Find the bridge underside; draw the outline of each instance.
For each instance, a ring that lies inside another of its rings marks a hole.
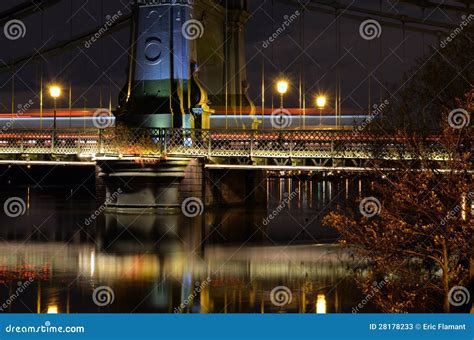
[[[416,162],[412,161],[405,166],[399,161],[393,161],[366,159],[305,159],[283,158],[245,158],[238,157],[234,158],[204,158],[205,168],[210,169],[260,170],[277,171],[285,172],[292,171],[323,172],[330,172],[334,171],[347,172],[396,171],[408,167],[414,169],[421,168],[416,166]],[[95,166],[98,162],[106,160],[111,161],[125,161],[138,164],[148,164],[159,163],[165,160],[183,160],[179,157],[110,157],[80,158],[74,155],[37,155],[13,154],[8,156],[2,155],[0,158],[0,165],[22,165],[33,166],[37,165],[56,166]],[[196,157],[195,159],[199,159],[202,157]]]

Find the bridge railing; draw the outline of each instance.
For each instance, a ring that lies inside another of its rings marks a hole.
[[[401,136],[384,136],[348,131],[252,130],[208,130],[186,129],[111,129],[100,130],[95,129],[65,130],[47,130],[23,131],[19,130],[0,133],[0,154],[41,154],[74,155],[85,157],[94,157],[99,155],[122,156],[157,156],[219,157],[302,158],[373,158],[374,156],[385,159],[414,158],[413,153],[406,138]],[[445,159],[446,150],[436,137],[423,138],[424,148],[432,159]]]
[[[64,130],[48,130],[22,130],[8,131],[0,133],[0,154],[50,154],[73,155],[89,155],[98,153],[102,140],[102,132],[96,129]]]
[[[331,131],[267,130],[263,131],[251,130],[247,131],[237,130],[194,130],[168,129],[162,131],[162,152],[167,155],[181,155],[211,157],[250,157],[273,158],[345,158],[364,159],[377,157],[383,159],[412,159],[416,157],[410,144],[413,141],[401,136],[383,136],[371,134],[363,134],[350,131]],[[436,137],[428,137],[419,142],[424,146],[425,157],[441,160],[446,158],[446,150]]]

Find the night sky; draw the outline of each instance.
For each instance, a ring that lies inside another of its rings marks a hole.
[[[268,39],[285,20],[284,15],[291,16],[297,10],[303,12],[301,8],[293,7],[278,1],[249,1],[251,15],[247,28],[247,69],[251,95],[257,105],[261,103],[261,75],[262,61],[265,61],[266,102],[270,105],[274,90],[273,81],[281,75],[289,79],[292,87],[287,98],[288,106],[298,107],[298,89],[301,69],[303,68],[308,106],[313,106],[315,93],[324,92],[333,100],[337,65],[341,68],[343,108],[366,110],[370,91],[372,104],[380,102],[381,98],[400,81],[403,73],[413,66],[416,59],[429,52],[430,44],[439,47],[438,37],[407,30],[404,35],[402,29],[383,26],[380,38],[369,41],[364,40],[359,33],[359,27],[363,19],[341,18],[341,57],[338,62],[336,51],[336,27],[333,15],[307,9],[267,48],[263,48],[263,42]],[[21,69],[15,78],[16,103],[22,103],[32,99],[35,107],[39,106],[38,96],[40,61],[43,65],[45,84],[54,81],[67,86],[72,78],[74,107],[98,107],[100,103],[99,95],[102,91],[102,106],[107,106],[110,97],[114,107],[117,103],[118,93],[125,83],[128,58],[126,51],[130,36],[128,28],[123,28],[87,49],[82,45],[53,56],[31,62]],[[125,15],[129,13],[126,0],[64,0],[42,13],[38,12],[23,20],[27,28],[25,37],[11,42],[0,33],[0,63],[4,64],[14,57],[24,56],[44,46],[49,46],[102,25],[108,16],[120,11]],[[396,15],[406,15],[426,21],[434,21],[459,26],[463,13],[458,13],[441,8],[422,9],[399,1],[342,1],[341,3]],[[9,112],[11,103],[12,69],[0,73],[0,111]],[[399,24],[397,20],[358,13],[348,10],[346,14]],[[0,12],[24,2],[24,0],[5,0],[0,3]],[[460,1],[443,1],[444,5],[463,6]],[[438,29],[431,26],[411,25],[432,30]],[[49,98],[45,98],[45,108],[51,105]],[[67,100],[63,98],[60,105],[67,107]],[[303,32],[305,48],[301,46]],[[369,85],[369,74],[374,71]],[[304,27],[299,20],[304,17]]]

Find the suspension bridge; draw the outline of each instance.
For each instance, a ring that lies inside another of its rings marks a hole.
[[[239,201],[251,193],[263,170],[328,170],[335,169],[365,171],[378,167],[392,168],[402,161],[414,162],[420,159],[405,136],[397,134],[375,135],[365,130],[390,104],[397,92],[387,90],[383,77],[393,65],[387,65],[388,58],[398,58],[403,65],[407,57],[407,40],[410,33],[422,40],[429,39],[436,42],[457,28],[455,24],[426,17],[422,19],[398,13],[380,3],[379,11],[356,6],[355,2],[272,0],[270,13],[262,4],[255,4],[252,13],[246,0],[157,1],[153,0],[121,1],[110,7],[107,1],[101,0],[94,5],[99,14],[92,13],[88,1],[76,7],[73,0],[42,0],[23,3],[0,12],[0,23],[4,28],[7,47],[23,51],[9,60],[0,60],[0,134],[0,164],[96,165],[97,185],[104,186],[109,194],[116,191],[122,179],[128,178],[128,188],[113,205],[121,207],[137,206],[137,191],[143,206],[176,207],[183,192],[203,198],[206,204],[217,200]],[[249,181],[240,188],[223,180],[220,197],[206,197],[204,176],[194,174],[219,169],[246,170]],[[320,63],[308,51],[328,29],[332,30],[333,60],[325,73],[317,79],[308,79],[312,67],[322,74]],[[261,10],[269,18],[268,36],[249,56],[246,30],[255,12]],[[367,47],[366,59],[363,64],[344,43],[341,32],[347,23],[358,24],[360,43]],[[286,33],[297,51],[297,56],[288,62],[299,73],[286,76],[289,68],[282,66],[274,43]],[[437,135],[420,138],[426,159],[442,162],[448,159],[448,153]],[[428,11],[448,11],[469,15],[469,3],[456,1],[457,5],[436,4],[431,1],[402,1],[408,5]],[[343,62],[348,57],[362,69],[362,81],[346,89]],[[330,20],[316,38],[309,41],[307,24],[316,14]],[[401,32],[399,42],[386,54],[383,48],[383,28]],[[69,17],[64,23],[55,23],[55,34],[50,34],[50,13]],[[281,19],[274,12],[277,3],[285,9]],[[19,44],[26,41],[35,48],[29,51]],[[322,90],[326,78],[331,78],[330,87]],[[120,64],[127,74],[117,75]],[[225,192],[230,186],[234,191],[226,197]],[[188,180],[186,190],[178,185]]]
[[[96,129],[106,118],[106,127],[114,126],[116,120],[133,127],[143,127],[142,135],[150,135],[148,130],[160,128],[159,135],[177,137],[164,139],[153,134],[151,141],[156,146],[147,154],[154,157],[163,156],[205,157],[209,159],[236,158],[310,159],[312,165],[315,159],[368,159],[379,156],[383,159],[392,159],[404,154],[408,160],[414,157],[392,150],[402,148],[400,139],[396,136],[374,139],[363,134],[344,131],[361,125],[374,114],[374,103],[382,103],[387,96],[387,90],[375,75],[375,66],[368,70],[366,81],[368,89],[367,108],[346,109],[340,106],[352,96],[342,97],[341,70],[339,63],[334,66],[335,85],[334,94],[321,106],[314,108],[307,93],[315,92],[313,88],[308,88],[303,65],[313,57],[303,53],[297,58],[301,66],[297,87],[299,108],[288,108],[278,105],[279,97],[271,93],[270,107],[266,100],[272,87],[265,73],[271,71],[264,61],[273,51],[262,51],[260,107],[250,98],[247,83],[245,45],[245,26],[249,18],[247,1],[195,1],[171,2],[138,1],[134,3],[122,3],[113,14],[104,15],[104,0],[99,7],[101,13],[95,21],[96,27],[86,29],[79,34],[74,34],[74,20],[78,12],[87,11],[87,6],[74,7],[74,1],[43,0],[21,4],[0,12],[0,23],[9,29],[15,19],[20,36],[9,38],[19,44],[26,27],[22,21],[39,14],[40,48],[10,60],[2,60],[0,72],[7,77],[1,89],[10,88],[10,112],[0,114],[0,156],[9,159],[33,159],[39,155],[53,155],[57,158],[94,159],[103,155],[116,157],[127,153],[112,147],[113,141],[102,137],[109,134]],[[297,41],[304,47],[306,43],[305,18],[312,12],[334,17],[336,57],[342,59],[341,25],[345,22],[363,22],[368,14],[377,19],[378,26],[401,30],[400,54],[406,55],[406,37],[410,32],[438,38],[455,29],[456,25],[432,19],[412,17],[385,10],[381,4],[379,10],[370,10],[343,2],[309,1],[303,4],[290,0],[278,0],[282,4],[298,10],[292,16],[286,15],[283,19],[299,22]],[[94,80],[92,85],[75,98],[74,62],[97,42],[100,52],[95,58],[98,68],[106,65],[102,40],[116,40],[115,35],[131,30],[130,47],[124,48],[128,71],[124,87],[116,83],[107,67]],[[69,12],[64,39],[50,44],[45,34],[45,13],[58,7]],[[47,107],[49,85],[63,84],[63,95],[67,97],[67,107],[56,107],[57,102],[64,103],[60,98],[54,100],[54,110]],[[452,11],[467,15],[471,10],[460,1],[458,6],[425,2],[422,10]],[[46,78],[49,59],[59,55],[73,58],[70,63],[63,63],[61,70],[50,79]],[[212,25],[225,27],[226,35],[208,52]],[[26,86],[22,76],[23,71],[35,72],[34,84],[27,84],[29,101],[18,88]],[[444,159],[439,145],[431,141],[432,159]],[[92,91],[101,108],[89,109],[86,104],[93,99],[87,97]],[[273,13],[271,32],[279,32],[278,20]],[[210,62],[217,55],[223,56],[217,66]],[[385,150],[379,151],[382,138],[386,144]],[[119,86],[118,101],[112,97]],[[408,4],[418,6],[418,2],[404,1]],[[373,154],[374,148],[379,150],[378,156]],[[177,24],[170,29],[167,23]],[[345,147],[336,147],[343,141]],[[378,83],[379,89],[375,88],[374,81]],[[5,109],[5,101],[0,101]],[[382,52],[379,61],[384,59]]]

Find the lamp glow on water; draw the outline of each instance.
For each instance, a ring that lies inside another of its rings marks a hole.
[[[319,314],[325,314],[327,305],[325,295],[323,294],[318,294],[317,296],[316,309],[316,313]]]
[[[47,314],[58,314],[58,306],[56,305],[50,305],[47,310]]]

